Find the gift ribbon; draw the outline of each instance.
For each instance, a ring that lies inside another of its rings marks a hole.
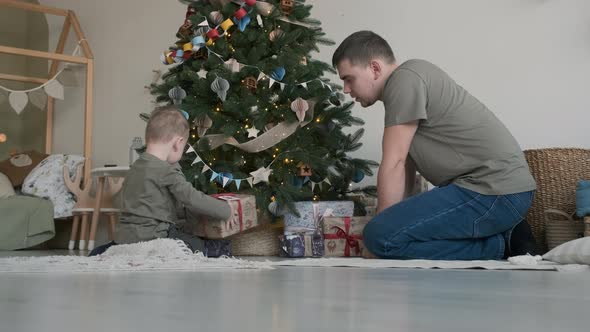
[[[349,234],[351,222],[351,217],[344,217],[344,222],[345,230],[337,226],[330,227],[337,230],[335,234],[324,234],[324,239],[345,239],[346,241],[345,249],[344,254],[346,257],[350,257],[350,249],[353,248],[355,249],[355,253],[357,256],[360,255],[360,246],[358,241],[363,239],[362,235],[353,235]]]
[[[223,194],[213,194],[212,197],[223,200],[228,201],[237,201],[238,207],[237,211],[239,216],[239,228],[240,232],[243,231],[243,217],[241,200],[238,198],[236,194],[230,193],[225,193]],[[230,227],[231,229],[231,225],[230,223]]]

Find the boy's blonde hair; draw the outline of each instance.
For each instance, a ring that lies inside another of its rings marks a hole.
[[[152,113],[148,121],[145,134],[146,143],[168,143],[176,136],[187,137],[189,133],[189,123],[182,113],[180,112],[176,106],[171,105],[169,106],[164,106],[156,108]]]

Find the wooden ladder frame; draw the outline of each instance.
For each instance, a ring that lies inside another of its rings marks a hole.
[[[28,49],[11,47],[0,45],[0,53],[27,56],[52,60],[48,78],[43,78],[6,74],[0,73],[0,80],[7,80],[42,84],[46,82],[56,74],[60,61],[86,65],[85,109],[84,132],[84,150],[85,164],[84,173],[85,179],[89,179],[91,166],[92,143],[93,87],[94,61],[93,54],[87,41],[82,31],[78,20],[75,13],[71,10],[67,10],[35,4],[23,2],[16,0],[0,0],[0,7],[4,6],[21,9],[28,11],[37,12],[61,16],[65,18],[62,30],[55,52],[47,52]],[[52,150],[53,136],[53,115],[55,104],[55,99],[48,95],[47,106],[46,141],[45,148],[45,154],[51,154]],[[64,48],[69,34],[70,28],[74,29],[78,42],[81,46],[83,52],[83,56],[76,56],[63,54]]]

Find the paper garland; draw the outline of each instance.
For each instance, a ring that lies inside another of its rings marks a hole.
[[[40,109],[44,109],[47,102],[47,96],[57,99],[64,100],[64,87],[57,79],[70,64],[66,63],[62,69],[58,71],[55,75],[46,82],[32,89],[20,90],[13,90],[0,85],[0,89],[9,92],[8,99],[10,105],[18,115],[22,112],[29,102]],[[78,44],[72,53],[72,57],[78,55],[80,48],[80,43],[85,40],[83,39],[77,42]],[[41,91],[42,88],[44,92]]]
[[[222,186],[225,187],[234,181],[239,192],[241,184],[244,180],[249,184],[251,188],[256,184],[263,182],[268,182],[269,177],[272,172],[271,166],[276,161],[280,159],[278,155],[267,167],[261,167],[255,171],[250,172],[251,177],[241,178],[234,178],[232,173],[217,172],[208,166],[208,163],[199,156],[193,146],[189,144],[189,147],[185,153],[187,154],[194,153],[196,157],[191,164],[191,166],[199,163],[203,163],[203,167],[201,171],[201,175],[211,170],[210,182],[216,181],[221,181]],[[315,187],[318,186],[322,191],[322,184],[327,183],[330,187],[331,184],[328,178],[326,178],[319,182],[312,182],[309,177],[305,177],[304,183],[309,182],[312,188],[312,192],[315,191]]]

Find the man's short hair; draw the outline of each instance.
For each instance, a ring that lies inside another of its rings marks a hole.
[[[188,136],[189,132],[189,125],[187,120],[177,107],[172,105],[170,106],[164,106],[156,108],[152,113],[148,121],[145,133],[146,143],[166,143],[173,139],[175,135],[183,137]]]
[[[378,58],[382,59],[388,63],[394,63],[396,60],[393,52],[387,41],[380,36],[373,32],[364,30],[356,32],[347,37],[338,47],[334,53],[332,59],[332,64],[335,68],[343,60],[347,59],[354,65],[362,65],[367,64],[373,59]]]

